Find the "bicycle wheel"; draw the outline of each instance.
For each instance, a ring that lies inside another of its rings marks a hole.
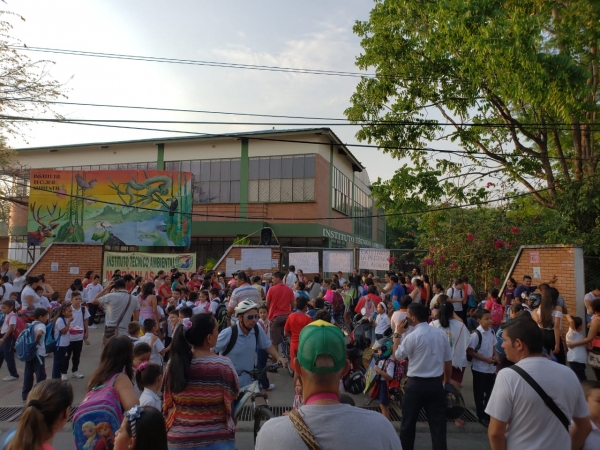
[[[346,344],[350,344],[350,335],[352,330],[350,328],[345,322],[337,322],[335,325],[339,328],[340,328],[343,334]]]
[[[256,407],[254,414],[254,443],[256,443],[257,436],[263,424],[270,419],[275,417],[273,413],[268,406],[264,405]]]
[[[290,376],[294,377],[294,371],[292,367],[291,354],[290,347],[291,343],[289,338],[287,338],[284,345],[285,347],[285,356],[288,361],[287,369]]]

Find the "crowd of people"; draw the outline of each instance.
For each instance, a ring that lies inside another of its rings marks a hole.
[[[228,282],[224,274],[201,268],[189,277],[177,271],[161,272],[151,281],[118,272],[103,285],[98,275],[89,270],[83,279],[75,279],[63,297],[48,284],[44,276],[28,276],[20,269],[15,276],[4,263],[0,272],[2,300],[0,366],[6,361],[8,382],[19,378],[15,356],[24,324],[36,350],[24,362],[22,397],[26,409],[8,449],[51,449],[52,438],[69,417],[73,394],[68,379],[70,365],[72,378],[87,378],[86,405],[116,403],[108,420],[81,408],[72,420],[77,450],[196,448],[234,450],[236,422],[233,411],[240,392],[253,381],[247,373],[276,362],[294,369],[295,402],[289,415],[266,422],[258,436],[256,448],[333,448],[358,446],[413,449],[419,411],[425,408],[434,449],[446,449],[447,416],[461,429],[465,424],[460,414],[449,415],[450,410],[460,411],[463,377],[470,364],[477,418],[487,428],[492,448],[600,448],[600,287],[585,296],[586,318],[570,315],[553,279],[534,287],[527,275],[519,286],[511,277],[502,293],[491,288],[482,302],[466,276],[455,279],[447,286],[433,282],[416,267],[409,273],[385,273],[383,279],[367,271],[339,272],[325,279],[316,274],[311,281],[291,265],[287,271],[255,275],[251,268],[235,273]],[[382,415],[345,404],[343,379],[351,369],[343,329],[352,328],[359,314],[368,324],[367,336],[377,353],[372,395],[379,400]],[[80,357],[101,314],[104,318],[103,347],[98,367],[92,374],[80,373]],[[395,389],[403,392],[401,429],[398,437],[389,420],[390,398]],[[375,437],[343,424],[357,422],[380,430]],[[276,389],[263,370],[258,380],[261,390]],[[45,358],[53,354],[51,380],[46,380]],[[290,361],[282,356],[280,343],[290,341]],[[587,381],[586,365],[590,364],[598,381]],[[564,341],[562,335],[563,317],[570,325]]]

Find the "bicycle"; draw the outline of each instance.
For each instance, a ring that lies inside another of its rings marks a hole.
[[[334,325],[339,327],[343,334],[347,345],[350,341],[350,335],[352,331],[344,319],[344,313],[337,312],[339,313],[334,312],[332,306],[330,302],[324,301],[325,309],[327,309],[331,316],[333,320]]]
[[[255,368],[251,371],[243,370],[240,375],[246,373],[253,379],[252,383],[242,388],[241,393],[233,410],[233,416],[236,421],[245,403],[250,399],[252,407],[254,424],[254,443],[256,443],[256,439],[262,425],[268,420],[275,417],[268,405],[268,394],[262,392],[260,388],[258,378],[264,373],[269,370],[278,369],[282,364],[276,363],[259,370]],[[265,405],[256,406],[256,398],[264,398]]]
[[[284,335],[284,332],[282,332],[282,340],[281,344],[282,356],[287,359],[288,363],[287,368],[289,375],[293,377],[294,375],[294,371],[292,367],[291,354],[291,338]]]

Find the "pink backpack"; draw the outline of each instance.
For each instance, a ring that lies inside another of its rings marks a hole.
[[[97,427],[101,425],[105,428],[110,428],[112,431],[106,439],[114,439],[115,432],[120,428],[123,417],[122,408],[119,395],[113,385],[120,373],[113,375],[105,385],[98,386],[86,394],[83,400],[73,416],[73,433],[75,444],[77,450],[93,449],[100,436],[96,435],[90,438],[85,436],[83,430],[93,426]],[[95,439],[95,442],[89,442]]]
[[[494,299],[492,302],[490,313],[493,324],[493,326],[499,326],[502,322],[504,310],[504,307],[500,304]]]

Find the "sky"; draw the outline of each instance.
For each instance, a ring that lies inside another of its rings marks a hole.
[[[176,0],[172,1],[111,0],[91,1],[70,0],[11,2],[5,8],[24,16],[25,22],[13,20],[13,35],[29,47],[37,47],[236,63],[356,72],[355,59],[361,52],[360,39],[351,31],[355,20],[367,20],[373,4],[370,0],[306,0],[299,2],[256,0],[251,2],[233,1]],[[342,118],[359,78],[271,72],[110,59],[32,52],[25,52],[33,60],[46,59],[53,61],[49,71],[54,78],[66,84],[67,101],[78,102],[285,115]],[[114,129],[63,124],[35,124],[27,128],[25,139],[13,139],[8,143],[15,148],[174,136],[163,132]],[[256,118],[171,112],[156,112],[64,105],[55,107],[55,111],[67,118],[106,119],[241,121],[261,121]],[[372,180],[390,178],[401,162],[375,149],[350,149],[367,169]],[[240,125],[150,125],[145,126],[209,133],[248,131],[272,128]],[[356,143],[356,127],[339,126],[332,129],[345,143]]]

